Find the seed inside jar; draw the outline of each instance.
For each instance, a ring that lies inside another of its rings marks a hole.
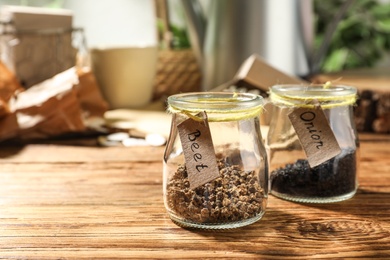
[[[257,177],[255,171],[242,171],[238,165],[230,165],[226,163],[227,159],[219,159],[218,164],[220,175],[221,176],[206,184],[191,190],[185,165],[179,166],[167,186],[167,202],[170,209],[178,216],[190,221],[201,223],[220,223],[240,221],[253,217],[263,212],[265,205],[265,196],[264,191],[260,185]]]

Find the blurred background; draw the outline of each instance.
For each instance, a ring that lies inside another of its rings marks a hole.
[[[65,29],[72,32],[72,49],[69,53],[77,52],[76,64],[91,68],[103,97],[107,101],[109,109],[164,109],[164,102],[169,95],[182,92],[211,90],[231,83],[244,61],[253,54],[257,54],[261,61],[277,71],[290,77],[315,82],[344,79],[345,83],[358,86],[362,93],[361,97],[369,102],[360,114],[366,118],[360,129],[372,131],[373,120],[380,116],[385,125],[380,127],[380,132],[390,132],[389,114],[390,104],[388,79],[390,64],[390,0],[244,0],[35,0],[0,0],[1,9],[8,5],[23,7],[35,7],[44,8],[43,14],[61,10],[61,15],[72,19]],[[52,47],[37,47],[37,43],[28,44],[16,53],[16,46],[21,44],[20,37],[6,38],[11,34],[23,32],[23,18],[17,18],[17,11],[1,12],[0,47],[1,60],[13,71],[18,67],[31,76],[32,69],[49,71],[53,66],[43,63],[28,65],[11,61],[19,54],[30,58],[42,55],[45,61]],[[27,79],[21,82],[24,87],[29,87],[64,70],[61,66],[56,72],[26,84]],[[289,83],[275,78],[273,83]],[[63,44],[64,40],[54,40],[54,44]],[[40,12],[29,9],[22,12]],[[45,24],[50,27],[51,22],[46,20]],[[349,71],[356,71],[350,78]],[[9,33],[6,28],[13,28]]]
[[[333,21],[338,18],[337,25],[334,29],[326,52],[318,63],[316,69],[327,72],[351,68],[373,66],[383,66],[389,64],[390,41],[389,37],[390,29],[389,15],[390,11],[390,0],[357,0],[353,1],[337,0],[330,1],[312,0],[249,0],[240,2],[240,6],[235,6],[238,10],[228,10],[234,13],[242,13],[250,23],[245,25],[255,27],[250,31],[257,33],[255,50],[274,66],[288,73],[304,75],[309,71],[304,61],[298,60],[290,52],[298,50],[292,46],[299,45],[300,38],[305,37],[306,44],[312,58],[314,52],[318,52],[324,40],[326,30]],[[21,5],[28,6],[71,9],[74,13],[74,26],[84,28],[89,48],[104,45],[114,45],[155,44],[158,40],[152,28],[155,24],[162,31],[163,20],[157,20],[152,16],[156,13],[155,6],[159,2],[165,2],[168,6],[169,24],[174,48],[183,48],[190,47],[188,23],[182,2],[187,1],[175,0],[157,1],[117,0],[113,1],[105,0],[96,1],[90,0],[0,0],[0,5]],[[213,15],[221,15],[213,9],[212,2],[220,1],[199,0],[206,20],[216,19]],[[348,2],[350,3],[341,17],[336,17],[337,12]],[[218,8],[224,8],[228,5],[234,6],[234,0],[228,0],[229,4],[218,4]],[[236,17],[230,13],[230,17]],[[239,39],[243,41],[248,39]]]

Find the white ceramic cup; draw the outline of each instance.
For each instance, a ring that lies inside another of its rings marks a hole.
[[[91,49],[92,68],[102,92],[111,109],[128,108],[139,108],[148,104],[151,100],[154,87],[154,79],[156,74],[158,51],[157,46],[144,46],[142,47],[129,47],[107,48],[95,48]]]

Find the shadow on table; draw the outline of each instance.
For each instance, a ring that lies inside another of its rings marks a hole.
[[[293,256],[302,259],[309,258],[316,254],[326,256],[338,255],[342,251],[349,255],[356,250],[363,252],[366,257],[383,256],[383,250],[376,250],[386,245],[389,240],[390,232],[385,228],[386,224],[380,220],[376,214],[381,211],[369,213],[362,207],[355,206],[356,202],[352,199],[346,202],[329,204],[306,204],[310,207],[324,209],[323,213],[316,210],[312,213],[307,210],[294,210],[294,206],[286,210],[280,209],[269,209],[262,219],[251,225],[236,229],[220,231],[192,231],[209,239],[218,241],[217,246],[208,250],[220,251],[222,246],[228,252],[238,252],[257,257],[276,257]],[[390,193],[382,193],[388,201],[390,201]],[[325,213],[329,211],[336,211],[335,215]],[[342,212],[345,217],[341,217],[337,212]],[[354,242],[354,248],[348,247]],[[369,220],[370,214],[373,219]]]
[[[379,216],[388,211],[390,207],[390,187],[385,186],[379,187],[371,189],[363,188],[359,188],[356,194],[350,199],[341,202],[320,204],[304,204],[305,206],[313,208],[320,209],[330,212],[341,213],[341,212],[345,215],[359,217],[367,220],[370,219],[376,220],[380,220]]]
[[[17,139],[7,140],[0,143],[1,147],[0,149],[5,148],[6,150],[18,147],[23,147],[27,145],[34,144],[51,144],[55,145],[78,146],[82,146],[95,147],[99,146],[98,141],[98,134],[80,135],[73,135],[69,134],[71,135],[66,135],[58,137],[49,138],[41,139],[28,139],[30,140]]]
[[[24,149],[24,145],[20,144],[14,144],[12,145],[8,144],[6,145],[2,144],[0,150],[0,159],[11,157],[19,153]]]
[[[53,138],[42,139],[28,140],[16,139],[8,140],[0,142],[0,158],[8,158],[18,154],[28,145],[60,145],[67,146],[100,147],[98,141],[98,135],[70,135]]]
[[[280,210],[270,209],[265,214],[259,221],[251,225],[235,229],[202,231],[189,229],[190,232],[193,232],[206,238],[218,241],[216,245],[217,248],[210,248],[209,250],[221,251],[221,247],[226,248],[227,253],[228,251],[242,252],[249,255],[258,256],[258,255],[265,256],[301,255],[296,247],[290,247],[284,245],[293,243],[295,239],[302,237],[299,230],[300,223],[304,222],[304,219],[298,216]]]

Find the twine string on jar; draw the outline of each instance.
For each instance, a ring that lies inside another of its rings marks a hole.
[[[216,103],[217,102],[223,106],[227,108],[221,110],[221,107],[203,109],[201,106],[198,108],[189,108],[185,109],[180,107],[169,104],[167,108],[167,111],[172,114],[178,114],[178,113],[187,115],[190,118],[197,121],[205,120],[201,117],[197,116],[198,113],[206,111],[208,114],[208,122],[222,122],[243,120],[253,118],[260,115],[263,110],[263,105],[258,105],[250,107],[240,108],[235,107],[233,103],[241,101],[234,96],[230,98],[205,98],[195,100],[200,104]]]
[[[356,101],[357,97],[356,93],[341,95],[335,95],[331,88],[331,84],[332,83],[328,82],[323,85],[323,89],[329,92],[329,95],[312,95],[309,97],[302,95],[293,95],[285,93],[277,93],[271,89],[269,93],[270,99],[277,104],[282,104],[282,105],[299,107],[306,108],[314,108],[317,106],[319,101],[323,109],[328,109],[341,106],[354,105]]]

